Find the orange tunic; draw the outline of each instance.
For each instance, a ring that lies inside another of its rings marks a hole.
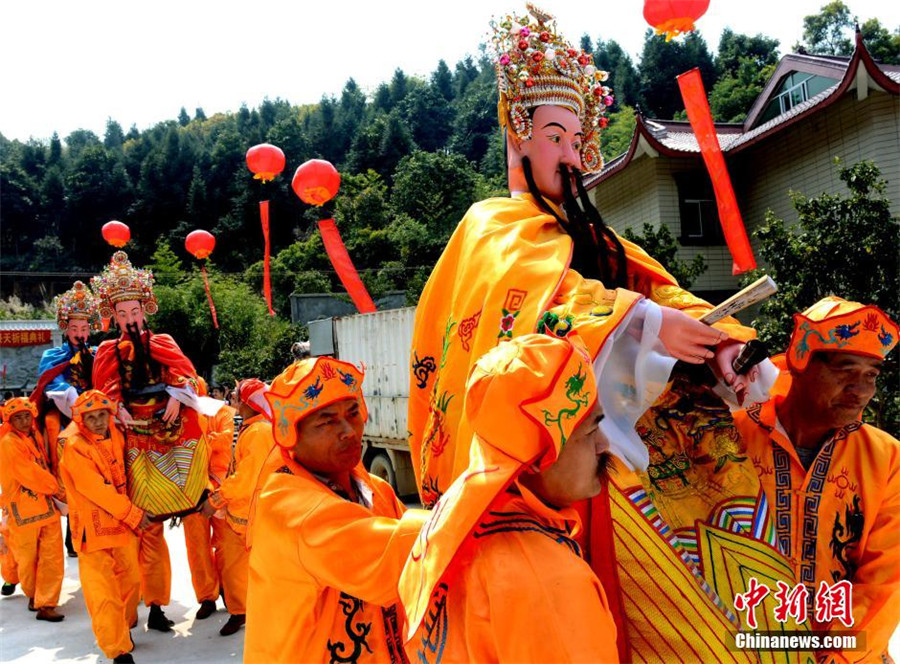
[[[402,645],[403,610],[398,607],[397,582],[402,568],[427,512],[406,509],[386,483],[366,473],[360,464],[353,472],[354,479],[372,492],[372,509],[341,498],[293,460],[286,459],[282,467],[268,478],[260,497],[253,528],[254,543],[250,557],[250,581],[247,606],[247,629],[244,650],[244,662],[375,662],[382,664],[406,661]]]
[[[226,522],[238,533],[245,534],[249,515],[251,498],[258,481],[262,466],[275,444],[271,431],[271,423],[265,415],[260,414],[244,421],[234,452],[233,471],[209,497],[210,503],[218,509],[224,508]]]
[[[39,528],[59,521],[59,513],[53,502],[53,496],[59,492],[60,486],[52,473],[41,435],[34,428],[31,436],[23,435],[8,424],[3,427],[0,437],[0,483],[5,504],[10,516],[8,524],[11,530]]]
[[[65,454],[61,466],[64,481],[68,489],[73,543],[77,550],[90,552],[108,548],[115,548],[133,544],[135,537],[134,531],[145,513],[135,506],[129,498],[126,489],[126,478],[124,462],[124,436],[114,425],[110,430],[110,437],[102,438],[80,428],[67,439]]]
[[[849,662],[878,662],[900,620],[900,442],[883,431],[857,421],[836,432],[822,447],[808,471],[802,465],[794,447],[777,423],[776,405],[784,399],[777,398],[737,413],[735,419],[760,478],[774,514],[777,540],[796,570],[797,580],[807,586],[811,618],[815,616],[814,597],[821,582],[832,583],[844,579],[852,581],[853,631],[865,633],[866,650],[840,653]],[[842,630],[848,629],[839,623],[816,628]]]
[[[226,477],[232,462],[235,409],[226,404],[219,409],[216,414],[208,418],[207,443],[210,451],[209,468],[210,479],[214,489],[219,487]]]
[[[494,500],[458,553],[432,595],[424,621],[406,646],[410,660],[423,663],[514,662],[518,663],[617,662],[616,627],[602,587],[572,537],[579,521],[573,509],[551,510],[526,489],[517,485]]]

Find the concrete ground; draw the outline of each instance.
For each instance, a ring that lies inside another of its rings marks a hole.
[[[108,661],[95,644],[78,577],[78,559],[65,557],[66,570],[60,601],[60,610],[66,617],[63,622],[54,624],[36,621],[35,614],[27,610],[27,600],[19,586],[11,597],[0,597],[0,662],[22,664],[91,664]],[[197,621],[194,617],[198,608],[191,584],[185,549],[183,530],[167,528],[165,534],[171,555],[173,579],[170,605],[165,609],[169,618],[176,621],[172,633],[162,633],[146,630],[147,607],[139,607],[139,624],[131,633],[136,646],[133,655],[136,662],[189,662],[193,664],[216,664],[242,661],[244,629],[229,637],[219,636],[218,631],[228,618],[220,599],[217,612],[207,620]],[[900,628],[891,639],[890,652],[895,660],[900,661]]]
[[[194,619],[198,606],[190,581],[190,574],[187,562],[183,530],[166,528],[165,535],[170,551],[173,579],[170,604],[165,610],[169,618],[176,622],[171,633],[162,633],[145,629],[149,609],[141,605],[138,610],[139,623],[131,632],[135,647],[133,654],[136,662],[190,662],[194,664],[215,664],[242,661],[244,629],[229,637],[220,636],[218,631],[229,617],[219,599],[217,612],[207,619],[200,621]],[[14,595],[0,598],[0,661],[21,664],[73,663],[88,664],[111,661],[104,656],[95,643],[79,580],[77,558],[65,557],[65,573],[59,611],[67,616],[63,622],[54,624],[35,620],[35,614],[27,610],[27,599],[18,586]]]

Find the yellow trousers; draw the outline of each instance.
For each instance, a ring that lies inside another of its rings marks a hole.
[[[94,634],[100,648],[109,660],[131,651],[133,646],[129,631],[131,626],[137,619],[137,608],[140,596],[141,578],[138,560],[138,537],[127,545],[88,553],[79,551],[78,564],[82,589]]]
[[[228,525],[224,519],[212,518],[213,541],[217,570],[223,585],[228,612],[233,615],[242,615],[246,613],[246,604],[249,570],[249,552],[246,548],[244,536],[236,532]]]
[[[171,566],[168,548],[164,536],[164,523],[155,523],[140,534],[139,552],[138,556],[139,562],[141,594],[146,607],[155,604],[162,606],[170,603],[171,575]]]
[[[244,614],[247,594],[249,554],[245,547],[243,536],[237,533],[222,519],[214,518],[208,519],[196,513],[186,516],[183,520],[189,565],[191,570],[192,582],[198,602],[206,600],[215,600],[219,595],[220,587],[224,590],[225,600],[230,614]]]
[[[193,513],[182,518],[187,555],[193,588],[198,602],[208,601],[214,601],[219,597],[220,582],[215,561],[215,556],[212,545],[209,519],[198,513]]]
[[[0,555],[0,575],[5,583],[15,584],[19,584],[19,577],[18,568],[16,563],[13,548],[14,546],[10,532],[6,530],[3,535],[7,548],[6,553]]]
[[[64,575],[63,540],[59,518],[54,520],[48,524],[34,528],[26,528],[10,527],[9,532],[22,589],[27,597],[34,599],[34,608],[57,607]]]

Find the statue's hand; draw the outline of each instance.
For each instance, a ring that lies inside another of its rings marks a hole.
[[[162,418],[163,422],[170,425],[178,416],[180,412],[181,404],[178,400],[171,396],[170,396],[168,400],[166,408]]]
[[[134,426],[134,420],[129,411],[125,408],[124,404],[120,404],[116,415],[117,419],[121,422],[124,427],[130,428]]]
[[[678,310],[662,306],[662,322],[659,334],[659,338],[670,355],[676,359],[693,364],[701,364],[707,360],[713,358],[714,353],[709,347],[718,345],[729,338],[726,334],[699,321]]]
[[[727,339],[716,348],[714,359],[709,364],[715,375],[734,391],[738,404],[742,405],[749,388],[749,384],[757,379],[759,375],[759,367],[753,367],[750,371],[743,375],[736,374],[733,368],[734,361],[740,354],[745,344],[733,339]]]

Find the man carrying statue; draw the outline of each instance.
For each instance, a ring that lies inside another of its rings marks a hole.
[[[59,468],[67,430],[71,430],[72,405],[80,394],[91,388],[94,353],[97,349],[88,345],[90,332],[100,330],[100,320],[97,299],[83,281],[76,281],[71,288],[56,299],[57,322],[64,335],[63,343],[59,346],[44,351],[38,367],[39,380],[30,398],[42,413],[44,437],[48,447],[51,469],[61,483]],[[77,555],[71,541],[70,529],[67,524],[66,545],[70,558]]]
[[[731,366],[755,331],[728,317],[711,327],[697,321],[713,307],[683,289],[656,260],[606,226],[585,191],[580,175],[601,169],[600,134],[611,93],[588,53],[575,49],[557,32],[553,18],[529,5],[528,15],[510,15],[494,23],[492,43],[498,78],[500,123],[506,135],[510,197],[488,199],[472,206],[450,239],[423,292],[417,310],[413,342],[409,416],[410,442],[422,503],[431,508],[468,465],[473,428],[466,418],[466,378],[478,358],[501,342],[534,332],[564,337],[574,328],[590,352],[604,418],[600,425],[617,462],[605,489],[598,497],[579,505],[585,557],[603,584],[616,623],[620,661],[745,662],[768,661],[769,653],[728,651],[740,622],[733,610],[735,594],[745,592],[747,579],[733,574],[729,560],[750,571],[757,557],[772,561],[766,575],[792,580],[790,565],[777,550],[765,499],[754,468],[743,452],[728,407],[708,388],[685,382],[698,393],[682,392],[685,381],[670,381],[675,362],[709,366],[724,391],[735,403],[761,401],[776,370],[768,361],[741,377]],[[656,482],[649,472],[652,463],[663,469],[668,458],[679,460],[677,482]]]
[[[151,333],[144,317],[157,311],[151,271],[133,267],[124,252],[118,250],[101,274],[91,280],[92,289],[99,299],[101,317],[115,319],[121,335],[116,339],[104,341],[97,350],[93,370],[93,385],[117,404],[116,417],[125,429],[125,458],[129,496],[135,506],[151,515],[154,525],[141,532],[139,555],[142,594],[145,604],[150,607],[149,628],[169,632],[172,624],[160,608],[170,601],[171,569],[168,550],[163,534],[163,519],[192,512],[201,499],[207,483],[208,451],[199,421],[201,405],[195,368],[170,335]]]

